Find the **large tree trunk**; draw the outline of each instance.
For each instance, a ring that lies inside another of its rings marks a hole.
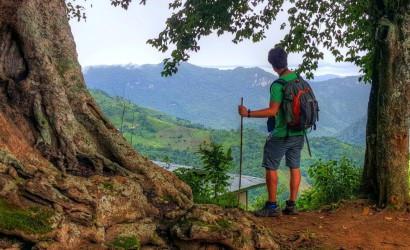
[[[254,223],[251,217],[237,210],[229,212],[216,207],[194,205],[190,188],[171,173],[157,166],[134,150],[100,110],[86,88],[78,61],[74,42],[68,22],[64,0],[1,0],[0,5],[0,240],[2,247],[17,247],[34,246],[38,249],[103,249],[119,247],[125,245],[135,248],[146,246],[150,249],[163,249],[179,247],[183,249],[217,248],[223,246],[232,249],[276,248],[276,244],[270,237],[268,231]],[[228,220],[232,226],[228,228],[217,225],[220,220]]]
[[[392,205],[398,208],[403,208],[409,200],[408,168],[409,154],[409,131],[410,109],[410,29],[410,14],[405,12],[410,9],[409,1],[406,2],[407,8],[403,7],[402,3],[390,6],[376,5],[388,12],[389,8],[402,8],[404,13],[397,11],[395,15],[386,16],[381,18],[376,27],[376,45],[374,63],[377,70],[373,72],[373,83],[369,101],[366,143],[366,152],[363,179],[365,193],[373,194],[380,205]]]
[[[64,173],[86,176],[97,175],[110,176],[121,175],[126,176],[133,172],[140,174],[146,188],[159,195],[165,194],[176,195],[183,193],[187,194],[180,197],[179,204],[183,207],[189,204],[190,196],[187,186],[177,184],[177,179],[156,167],[148,160],[135,152],[111,123],[100,111],[87,89],[83,79],[68,21],[66,17],[64,0],[44,1],[2,1],[0,13],[0,100],[0,114],[7,124],[0,125],[2,129],[12,127],[24,142],[32,148],[31,150],[47,159],[51,164]],[[1,136],[0,144],[10,148],[9,136]],[[166,187],[159,185],[167,178]],[[152,170],[158,170],[159,176]]]

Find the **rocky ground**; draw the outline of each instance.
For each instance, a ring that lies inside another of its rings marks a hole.
[[[337,206],[331,207],[325,207],[318,211],[310,212],[302,212],[295,216],[282,216],[278,218],[258,218],[259,222],[270,229],[275,236],[276,240],[280,243],[282,249],[359,249],[357,250],[372,249],[410,249],[410,211],[394,211],[387,209],[380,209],[364,200],[354,200],[356,201],[343,202]]]

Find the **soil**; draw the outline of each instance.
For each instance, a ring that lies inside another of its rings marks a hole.
[[[355,200],[340,203],[339,205],[324,207],[318,211],[308,212],[299,212],[297,216],[283,215],[277,218],[257,218],[263,225],[271,230],[277,240],[280,244],[282,249],[341,249],[345,250],[356,249],[360,250],[397,249],[399,250],[410,249],[410,212],[408,208],[406,211],[394,211],[387,209],[380,209],[375,206],[370,204],[367,200]]]

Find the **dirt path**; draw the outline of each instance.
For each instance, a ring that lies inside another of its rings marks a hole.
[[[410,249],[410,211],[404,212],[390,211],[386,209],[381,210],[368,204],[366,200],[357,200],[342,203],[336,210],[326,209],[316,212],[303,212],[296,216],[282,216],[278,218],[258,218],[262,224],[271,229],[272,232],[285,249],[362,249],[396,249],[401,250]]]

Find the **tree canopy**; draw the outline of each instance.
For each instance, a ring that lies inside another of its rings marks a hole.
[[[297,70],[306,73],[308,77],[313,77],[313,71],[317,69],[319,60],[323,59],[324,50],[329,50],[338,62],[352,62],[361,68],[367,81],[371,73],[372,57],[374,46],[373,41],[374,13],[370,13],[369,0],[347,1],[328,0],[324,1],[311,0],[307,1],[259,0],[250,1],[244,0],[235,1],[223,0],[174,0],[169,2],[169,8],[174,10],[173,14],[166,20],[166,28],[155,38],[146,41],[161,52],[168,51],[172,44],[176,46],[171,53],[171,58],[165,58],[163,75],[167,76],[177,72],[177,67],[180,62],[187,61],[190,57],[190,53],[200,50],[199,40],[204,37],[215,33],[219,36],[228,33],[234,35],[232,43],[238,43],[246,39],[258,42],[265,38],[267,32],[276,29],[286,30],[288,33],[280,40],[280,45],[286,48],[288,52],[301,53],[303,59]],[[69,0],[67,4],[69,17],[78,19],[85,18],[84,6],[74,4],[75,0]],[[112,5],[128,9],[131,0],[111,0]],[[287,12],[288,20],[277,26],[272,26],[281,12]],[[139,4],[145,4],[147,0],[142,0]]]
[[[161,51],[167,51],[170,44],[175,44],[176,48],[172,53],[172,57],[164,60],[165,64],[164,75],[168,75],[176,72],[176,66],[182,61],[189,60],[189,53],[200,49],[198,42],[202,37],[214,33],[221,35],[227,32],[234,35],[233,43],[237,43],[247,39],[257,42],[265,38],[269,29],[279,29],[288,31],[279,44],[291,52],[301,53],[303,59],[297,71],[306,73],[308,77],[313,77],[313,72],[318,66],[318,61],[323,58],[325,49],[331,52],[337,61],[352,62],[359,66],[365,74],[367,81],[371,71],[373,47],[371,38],[373,34],[371,14],[367,12],[368,1],[364,0],[354,1],[298,1],[292,0],[287,3],[282,0],[229,1],[225,0],[186,1],[178,0],[169,6],[176,11],[167,21],[165,30],[161,32],[157,38],[147,41]],[[289,19],[278,27],[271,26],[281,12],[287,12]],[[347,52],[342,52],[341,48],[345,48]]]

